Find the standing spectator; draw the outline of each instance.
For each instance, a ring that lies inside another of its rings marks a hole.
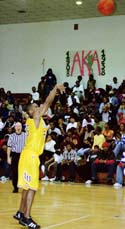
[[[77,97],[78,95],[79,100],[80,99],[83,97],[84,91],[83,86],[84,85],[80,84],[80,81],[76,81],[76,83],[74,87],[73,88],[73,92]]]
[[[47,96],[52,89],[53,89],[57,82],[56,76],[54,75],[52,69],[50,69],[52,68],[48,69],[46,74],[45,77],[45,88],[46,94],[45,92],[46,96]]]
[[[120,86],[119,82],[118,81],[117,77],[113,77],[113,79],[110,85],[111,85],[112,89],[117,89],[118,90]]]
[[[87,83],[87,87],[88,91],[94,91],[96,87],[96,79],[95,81],[94,77],[92,73],[89,77],[89,79]]]
[[[25,142],[26,135],[23,131],[22,133],[22,124],[19,122],[18,121],[15,125],[15,133],[11,134],[9,137],[7,145],[8,146],[7,151],[7,155],[8,159],[6,160],[9,162],[7,163],[12,165],[12,183],[14,188],[13,193],[17,193],[18,191],[17,185],[18,177],[18,164],[20,156],[21,151],[22,152]]]
[[[35,86],[33,86],[32,89],[32,98],[33,102],[40,100],[39,99],[39,93],[37,91]]]
[[[38,84],[38,91],[40,98],[42,101],[43,102],[44,102],[45,94],[45,77],[41,77],[41,80]]]

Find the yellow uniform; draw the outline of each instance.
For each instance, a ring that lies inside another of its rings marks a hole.
[[[43,119],[41,118],[39,126],[39,128],[36,128],[34,121],[34,119],[27,119],[27,137],[26,141],[25,146],[21,154],[18,170],[19,170],[18,187],[22,188],[26,190],[30,189],[35,190],[39,189],[38,188],[39,182],[39,166],[40,164],[39,157],[43,152],[46,135],[47,129],[45,126]]]

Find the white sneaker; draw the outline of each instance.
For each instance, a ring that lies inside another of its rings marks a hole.
[[[40,180],[44,181],[49,181],[49,180],[48,176],[46,176]]]
[[[56,180],[56,177],[48,179],[51,181],[49,182],[52,182]]]
[[[84,183],[87,185],[91,185],[92,184],[92,180],[88,180]]]
[[[10,179],[4,176],[2,176],[1,178],[0,176],[0,180],[3,184],[4,183],[8,181]]]
[[[116,188],[121,188],[123,186],[119,183],[115,183],[114,186]]]

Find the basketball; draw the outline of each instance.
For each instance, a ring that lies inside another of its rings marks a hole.
[[[103,15],[108,16],[114,13],[115,9],[115,4],[113,0],[100,0],[97,6],[99,12]]]

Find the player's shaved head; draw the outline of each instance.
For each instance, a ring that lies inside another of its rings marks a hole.
[[[28,113],[30,117],[34,117],[33,116],[37,108],[39,107],[37,103],[31,103],[33,104],[29,104],[27,107],[27,113]]]

